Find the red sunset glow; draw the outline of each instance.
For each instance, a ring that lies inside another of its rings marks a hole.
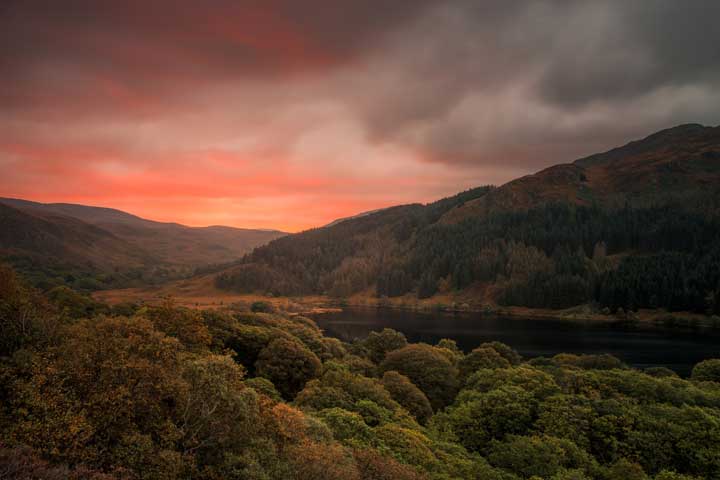
[[[717,101],[705,85],[690,87],[678,83],[650,85],[641,94],[618,101],[606,90],[602,101],[568,87],[579,100],[554,92],[553,67],[561,68],[587,10],[601,7],[583,4],[561,10],[546,5],[548,26],[521,34],[523,22],[501,8],[494,19],[475,18],[470,4],[398,1],[379,14],[372,2],[212,2],[211,7],[195,2],[10,2],[1,10],[3,87],[0,93],[0,195],[44,202],[69,202],[118,208],[150,219],[196,225],[217,224],[296,231],[325,224],[334,219],[400,203],[427,202],[477,185],[497,183],[619,143],[658,126],[710,115]],[[643,46],[642,40],[609,19],[596,24]],[[508,28],[506,44],[487,42],[494,30]],[[591,52],[607,46],[590,44],[585,56],[603,61]],[[635,87],[629,80],[618,96]],[[652,95],[662,89],[662,104]]]

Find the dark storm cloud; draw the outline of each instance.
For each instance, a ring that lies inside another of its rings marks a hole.
[[[134,0],[112,1],[73,0],[60,2],[44,0],[7,0],[0,11],[3,40],[0,50],[3,65],[25,68],[39,62],[57,62],[97,68],[114,67],[120,74],[123,67],[131,68],[129,73],[149,76],[168,66],[175,68],[175,55],[184,61],[186,70],[206,68],[206,75],[226,72],[253,75],[264,75],[318,67],[352,60],[358,53],[380,42],[384,33],[398,27],[405,21],[420,13],[428,2],[424,0],[396,0],[379,9],[367,2],[268,0],[220,1],[164,0],[150,2]],[[147,67],[149,71],[140,71],[139,66]]]
[[[279,115],[298,104],[340,105],[344,120],[360,123],[370,143],[411,148],[421,160],[463,167],[494,166],[530,170],[613,146],[665,126],[692,121],[717,124],[720,107],[720,2],[709,0],[670,1],[501,0],[395,0],[391,2],[348,0],[180,1],[5,1],[0,8],[0,66],[3,71],[0,114],[16,123],[41,122],[46,124],[74,119],[148,119],[179,115],[198,108],[197,98],[218,97],[223,91],[238,98],[229,108],[240,108],[238,115]]]
[[[0,59],[5,87],[0,94],[0,107],[25,109],[37,105],[46,112],[62,108],[92,112],[132,108],[144,112],[159,108],[172,108],[175,96],[213,84],[286,76],[290,80],[294,75],[321,72],[353,62],[357,57],[381,44],[383,36],[421,12],[427,2],[423,0],[397,0],[379,9],[366,2],[268,0],[220,1],[165,0],[148,2],[135,0],[111,1],[72,0],[68,1],[8,0],[0,8]]]
[[[720,102],[720,3],[712,1],[660,2],[585,1],[442,2],[393,38],[373,67],[381,73],[371,82],[358,81],[370,94],[355,102],[374,138],[412,143],[430,160],[452,163],[477,164],[507,163],[536,167],[606,148],[658,129],[682,122],[718,123]]]
[[[662,86],[704,82],[717,83],[720,72],[720,31],[717,20],[720,16],[720,2],[694,0],[681,2],[669,0],[660,0],[651,2],[613,2],[608,4],[604,25],[594,25],[592,4],[587,10],[585,17],[580,16],[579,28],[571,31],[569,36],[559,34],[553,46],[557,49],[549,57],[547,71],[540,83],[541,93],[554,101],[569,105],[591,101],[631,97]]]

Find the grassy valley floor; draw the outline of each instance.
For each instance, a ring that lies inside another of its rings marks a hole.
[[[457,293],[442,293],[426,299],[419,299],[413,295],[390,298],[379,298],[368,291],[340,299],[321,295],[294,297],[274,297],[265,295],[228,292],[214,287],[214,276],[210,274],[154,287],[134,288],[98,291],[92,295],[96,300],[113,305],[121,303],[135,303],[155,305],[170,297],[177,305],[199,309],[221,308],[232,305],[248,306],[255,302],[267,302],[279,310],[297,313],[317,313],[349,307],[391,308],[418,311],[469,312],[485,313],[509,318],[554,319],[600,322],[636,322],[663,323],[671,325],[709,325],[720,326],[720,318],[689,312],[668,312],[664,310],[642,309],[636,312],[605,314],[587,304],[560,310],[497,305],[492,299],[492,292],[479,288]]]

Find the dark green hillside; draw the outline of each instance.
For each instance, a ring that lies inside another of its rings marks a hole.
[[[394,207],[360,217],[346,220],[327,227],[312,230],[278,239],[265,247],[257,249],[236,266],[218,275],[216,284],[221,288],[243,291],[263,290],[278,294],[304,294],[326,292],[335,295],[347,295],[375,284],[379,276],[386,274],[397,260],[399,254],[418,231],[434,223],[449,210],[486,193],[491,187],[479,187],[425,206],[418,204]]]
[[[239,264],[217,276],[216,283],[219,288],[280,294],[327,294],[341,297],[372,288],[378,296],[394,297],[409,294],[425,299],[439,292],[460,291],[477,286],[492,286],[493,300],[501,304],[551,308],[563,308],[591,302],[611,310],[649,308],[719,313],[720,289],[720,128],[685,125],[664,131],[612,151],[554,167],[495,188],[483,187],[432,204],[398,207],[284,238],[254,251]]]

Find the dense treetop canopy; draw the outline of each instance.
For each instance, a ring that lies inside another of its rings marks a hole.
[[[465,354],[446,338],[436,345],[409,344],[401,333],[386,329],[349,345],[326,337],[311,320],[300,316],[244,310],[197,311],[176,307],[170,300],[159,306],[86,309],[88,298],[68,290],[45,296],[26,286],[8,267],[0,268],[0,326],[3,331],[0,355],[0,469],[11,478],[70,479],[332,479],[625,480],[690,480],[720,478],[720,377],[717,359],[699,363],[688,380],[665,370],[635,371],[613,357],[563,354],[550,358],[522,359],[510,346],[490,341]]]

